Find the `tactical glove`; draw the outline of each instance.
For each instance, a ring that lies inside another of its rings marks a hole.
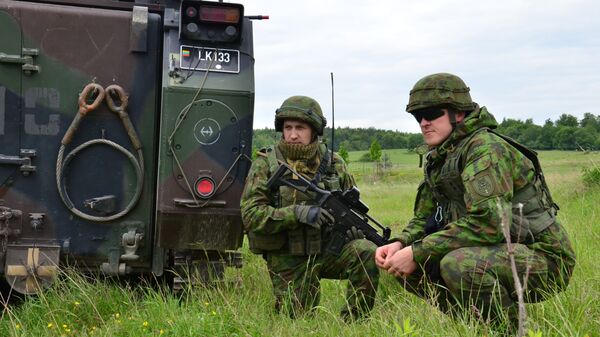
[[[317,206],[301,205],[295,205],[295,213],[297,221],[317,229],[321,228],[321,226],[332,224],[334,223],[334,218],[329,212],[324,209]]]
[[[354,240],[365,239],[365,235],[364,234],[361,230],[354,226],[351,227],[351,228],[346,231],[346,241],[349,242]]]

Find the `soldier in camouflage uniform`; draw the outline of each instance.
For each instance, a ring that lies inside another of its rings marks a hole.
[[[575,266],[575,255],[566,232],[556,218],[558,207],[552,199],[535,152],[496,132],[497,122],[485,107],[480,107],[470,99],[469,89],[460,78],[451,74],[441,73],[427,76],[417,82],[411,91],[407,110],[419,122],[424,139],[429,148],[424,174],[426,179],[419,186],[414,209],[414,217],[393,243],[377,248],[376,264],[401,280],[408,290],[422,297],[430,297],[431,293],[425,289],[435,289],[437,303],[442,310],[454,312],[456,308],[476,308],[475,312],[480,318],[502,324],[507,313],[511,327],[516,322],[517,304],[507,245],[503,229],[509,229],[518,273],[521,279],[527,274],[525,299],[529,302],[539,301],[566,288]]]
[[[285,185],[275,190],[268,189],[266,183],[281,161],[286,162],[299,173],[326,190],[347,189],[356,184],[341,157],[327,150],[326,146],[318,141],[327,122],[319,105],[314,99],[303,96],[292,96],[284,101],[281,107],[276,111],[275,128],[284,135],[276,146],[260,150],[250,169],[241,202],[242,216],[251,251],[262,255],[266,261],[272,282],[276,300],[275,307],[277,311],[284,311],[294,318],[319,304],[320,295],[320,278],[349,279],[345,304],[341,312],[343,319],[363,318],[373,307],[380,274],[374,260],[376,245],[366,240],[360,231],[348,231],[346,243],[340,255],[336,256],[322,250],[328,239],[328,228],[333,222],[331,214],[316,205],[312,198]]]

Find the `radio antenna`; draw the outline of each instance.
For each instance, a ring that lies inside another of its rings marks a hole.
[[[331,72],[331,86],[332,112],[332,116],[331,141],[331,161],[332,169],[335,170],[333,157],[335,148],[334,147],[334,134],[335,130],[334,103],[334,79],[333,72]]]

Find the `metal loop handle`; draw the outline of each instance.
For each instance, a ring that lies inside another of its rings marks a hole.
[[[105,91],[103,87],[98,84],[94,83],[90,83],[85,86],[79,97],[78,103],[79,105],[79,114],[84,115],[91,111],[96,109],[100,104],[103,100],[105,95]],[[97,94],[97,95],[92,104],[87,105],[87,99],[92,97],[93,94]]]
[[[128,96],[122,87],[116,84],[112,84],[104,89],[106,93],[106,102],[110,110],[117,113],[125,112],[128,104]],[[119,106],[116,102],[113,97],[114,93],[119,99],[121,103]]]

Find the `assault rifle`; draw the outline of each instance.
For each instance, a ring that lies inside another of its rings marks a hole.
[[[366,239],[370,240],[378,246],[388,243],[391,233],[390,228],[384,226],[367,214],[369,208],[360,199],[360,193],[356,186],[343,192],[339,190],[329,191],[320,188],[314,183],[310,181],[298,173],[285,163],[280,163],[280,165],[274,174],[270,178],[267,183],[267,187],[271,189],[277,188],[281,186],[288,186],[308,195],[312,197],[318,206],[328,211],[333,217],[336,220],[331,228],[331,237],[324,250],[335,255],[339,255],[343,247],[346,243],[346,232],[353,227],[362,231]],[[283,176],[289,171],[299,179],[287,179]],[[378,230],[369,224],[369,220],[382,230],[382,236]]]

